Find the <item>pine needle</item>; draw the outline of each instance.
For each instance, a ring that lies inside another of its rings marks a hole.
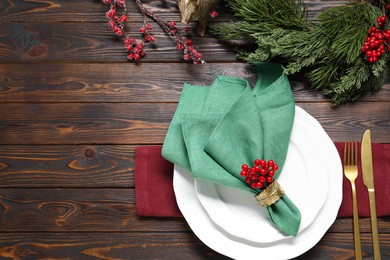
[[[323,90],[331,99],[333,105],[337,106],[349,101],[356,100],[362,93],[380,88],[376,84],[383,84],[383,74],[387,69],[387,61],[390,55],[385,55],[374,64],[369,64],[361,53],[361,48],[367,36],[367,29],[376,24],[376,18],[384,14],[381,9],[371,4],[364,2],[351,2],[345,5],[331,8],[319,14],[314,22],[307,20],[307,8],[303,0],[226,0],[228,4],[240,21],[221,24],[212,27],[212,31],[221,38],[229,40],[240,39],[246,41],[257,48],[253,50],[242,50],[237,53],[238,57],[250,63],[258,61],[266,61],[281,62],[285,65],[287,74],[294,74],[306,70],[306,75],[314,89]],[[379,1],[379,6],[385,6],[385,1]]]

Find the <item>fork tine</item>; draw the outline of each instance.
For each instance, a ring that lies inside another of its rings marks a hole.
[[[353,144],[354,143],[350,142],[348,144],[348,157],[349,155],[348,162],[348,166],[354,165],[353,164]]]
[[[351,164],[351,142],[348,142],[347,153],[347,157],[348,157],[347,161],[347,165],[350,166]]]
[[[344,165],[349,166],[353,166],[357,165],[358,161],[358,155],[357,142],[345,142],[344,147]]]
[[[349,166],[353,166],[357,165],[358,161],[358,155],[357,142],[345,142],[344,147],[344,165]]]
[[[349,153],[349,163],[348,165],[352,166],[356,166],[357,164],[357,152],[358,154],[357,146],[357,142],[350,142],[349,145],[350,150]]]

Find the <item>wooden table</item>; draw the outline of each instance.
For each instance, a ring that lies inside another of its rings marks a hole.
[[[166,218],[141,218],[136,215],[134,181],[134,150],[137,145],[161,144],[177,104],[183,83],[208,84],[219,74],[243,77],[255,82],[254,70],[248,65],[236,59],[233,46],[222,42],[209,34],[202,38],[195,35],[195,24],[190,24],[193,28],[193,40],[208,62],[204,65],[194,65],[184,62],[175,48],[174,40],[164,33],[153,23],[156,43],[139,65],[127,62],[123,45],[114,35],[106,23],[105,12],[109,9],[99,1],[39,0],[1,0],[0,6],[0,259],[226,259],[209,248],[194,235],[184,219]],[[320,93],[312,90],[299,79],[292,79],[293,90],[297,104],[316,117],[333,141],[359,140],[365,128],[371,128],[374,142],[390,143],[390,86],[388,82],[378,93],[366,95],[357,102],[334,109]],[[354,257],[352,219],[338,219],[316,246],[298,259],[350,259]],[[179,20],[179,14],[173,1],[164,3],[156,0],[147,2],[147,6],[167,20]],[[390,258],[390,218],[379,218],[379,229],[383,259]],[[360,219],[364,257],[372,258],[370,219]],[[129,30],[137,32],[143,20],[132,1],[128,1],[130,14]],[[342,4],[347,1],[314,1],[306,1],[312,15],[332,5]],[[221,12],[215,22],[231,19],[231,14]]]

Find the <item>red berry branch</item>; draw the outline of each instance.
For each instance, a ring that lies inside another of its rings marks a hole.
[[[252,188],[264,189],[273,182],[273,177],[275,173],[279,168],[277,164],[272,160],[268,160],[268,163],[264,160],[256,159],[254,162],[255,166],[250,168],[247,164],[242,164],[242,170],[240,173],[241,176],[245,177],[245,182]]]
[[[148,18],[150,18],[156,22],[166,33],[176,39],[176,50],[183,52],[183,60],[192,60],[194,64],[206,63],[202,58],[202,54],[193,46],[191,39],[184,35],[190,31],[189,26],[177,27],[174,21],[167,22],[162,20],[161,18],[145,7],[141,0],[135,0],[137,6],[144,17],[142,25],[139,30],[142,36],[140,40],[130,36],[126,31],[126,23],[128,19],[127,14],[127,6],[125,0],[102,0],[102,4],[110,5],[110,9],[106,13],[106,17],[108,18],[110,26],[116,35],[124,38],[124,42],[127,52],[127,60],[137,62],[146,55],[145,45],[148,43],[152,43],[156,41],[156,37],[151,34],[152,28]]]
[[[366,60],[370,63],[374,63],[378,61],[378,59],[386,53],[386,51],[390,51],[390,29],[384,29],[387,24],[387,17],[384,15],[377,18],[377,24],[373,26],[368,30],[368,34],[364,43],[361,50],[365,56]],[[386,3],[386,9],[390,11],[390,3]]]

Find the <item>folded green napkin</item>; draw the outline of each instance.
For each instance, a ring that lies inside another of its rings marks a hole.
[[[250,188],[240,173],[242,164],[253,165],[254,159],[274,160],[280,167],[273,178],[278,177],[281,172],[285,161],[294,118],[294,100],[288,80],[284,74],[282,65],[267,63],[257,63],[258,79],[252,91],[248,82],[242,79],[222,76],[218,76],[210,87],[202,87],[185,84],[175,113],[165,139],[162,152],[164,158],[192,172],[194,178],[206,179],[215,183],[247,190],[256,194],[260,193],[261,189]],[[301,216],[299,211],[287,195],[283,195],[277,202],[267,207],[270,219],[280,230],[290,235],[296,236],[299,228]]]

